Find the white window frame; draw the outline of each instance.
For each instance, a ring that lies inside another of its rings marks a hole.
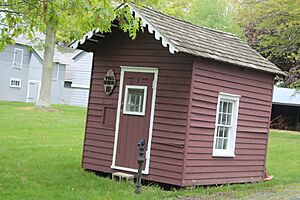
[[[215,130],[214,134],[213,151],[213,156],[216,157],[235,157],[235,146],[236,140],[237,124],[238,120],[239,102],[241,96],[239,95],[224,93],[220,92],[218,98],[216,113]],[[232,127],[229,130],[228,136],[228,140],[227,149],[216,149],[216,143],[218,126],[219,116],[219,110],[220,104],[222,100],[232,102],[233,104],[233,110],[231,120]]]
[[[16,78],[12,78],[14,77],[10,78],[10,83],[9,82],[10,87],[15,88],[21,88],[22,81],[20,80],[22,79]],[[12,81],[19,81],[20,83],[20,85],[18,86],[10,84],[12,83]]]
[[[128,85],[126,85],[125,88],[125,93],[123,105],[123,114],[131,115],[135,115],[144,116],[146,111],[145,112],[146,108],[146,104],[147,92],[147,86]],[[143,89],[144,91],[143,103],[142,112],[136,112],[130,111],[126,111],[127,102],[128,92],[129,89]]]
[[[14,49],[13,64],[13,68],[20,69],[22,69],[23,61],[23,49],[17,48]],[[19,67],[15,65],[16,57],[16,52],[19,51],[21,52],[21,58],[20,67]]]

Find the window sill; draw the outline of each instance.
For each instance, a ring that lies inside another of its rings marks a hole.
[[[233,158],[235,157],[235,154],[219,154],[215,153],[211,156],[216,157],[220,157]]]

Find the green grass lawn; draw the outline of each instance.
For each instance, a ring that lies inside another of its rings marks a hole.
[[[300,174],[299,170],[300,146],[300,134],[289,134],[272,130],[269,144],[268,157],[268,172],[275,176],[273,181],[255,184],[238,184],[219,187],[199,188],[191,190],[163,191],[157,186],[150,186],[144,187],[143,193],[139,195],[134,194],[134,184],[130,182],[116,182],[109,179],[96,176],[92,173],[88,173],[81,169],[81,161],[84,132],[86,110],[83,108],[64,106],[53,106],[56,111],[48,112],[32,109],[30,109],[31,104],[7,102],[0,101],[0,199],[8,200],[11,199],[44,199],[154,199],[158,199],[174,197],[197,196],[212,194],[215,195],[223,194],[228,197],[244,197],[258,191],[271,191],[275,189],[280,190],[291,185],[295,186],[300,189]]]

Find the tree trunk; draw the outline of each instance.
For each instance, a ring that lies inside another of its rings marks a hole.
[[[47,24],[46,34],[45,45],[44,56],[42,72],[41,88],[39,98],[36,104],[36,106],[41,107],[50,108],[51,92],[52,73],[53,65],[54,52],[55,46],[55,42],[56,30],[49,24]]]

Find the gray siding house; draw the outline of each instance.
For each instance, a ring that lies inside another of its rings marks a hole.
[[[65,78],[64,97],[64,103],[69,105],[78,106],[87,106],[88,102],[89,91],[90,85],[91,69],[92,67],[93,53],[88,53],[81,50],[77,50],[69,49],[69,52],[63,54],[71,61],[69,65],[67,65],[66,70]]]
[[[18,38],[15,45],[8,45],[0,54],[0,100],[14,101],[23,102],[36,102],[39,97],[39,93],[41,85],[43,52],[42,50],[39,50],[32,46],[29,41],[23,38]],[[51,101],[52,104],[61,104],[64,102],[63,97],[64,82],[66,65],[68,64],[68,60],[56,49],[54,59],[54,65],[52,78]]]

